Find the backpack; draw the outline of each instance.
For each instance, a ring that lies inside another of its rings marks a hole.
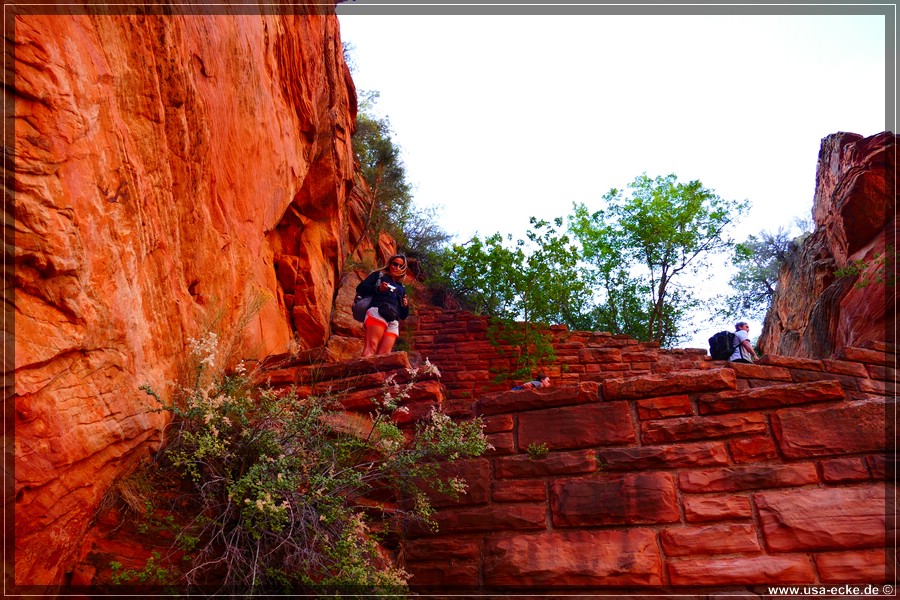
[[[361,323],[365,321],[366,314],[372,302],[372,296],[361,296],[357,295],[352,305],[352,313],[355,320]],[[381,271],[379,273],[378,279],[375,285],[376,290],[381,283],[382,275]]]
[[[735,333],[730,331],[720,331],[708,339],[710,349],[709,353],[713,360],[728,360],[733,353],[736,346],[735,341]]]

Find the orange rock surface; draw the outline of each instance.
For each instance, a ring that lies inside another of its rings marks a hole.
[[[816,188],[812,214],[815,230],[788,260],[779,277],[777,297],[767,315],[758,345],[763,352],[797,357],[824,358],[845,347],[860,347],[871,341],[895,342],[896,316],[894,306],[897,283],[891,280],[896,258],[895,244],[898,224],[896,209],[896,135],[885,132],[868,138],[853,133],[835,133],[822,140],[816,174]],[[855,274],[839,276],[846,269]]]
[[[359,236],[366,194],[356,182],[351,141],[356,109],[355,90],[343,57],[337,18],[332,15],[261,14],[183,15],[175,7],[168,15],[67,13],[17,16],[15,26],[15,418],[16,582],[25,585],[60,584],[69,558],[111,480],[158,444],[165,416],[147,411],[149,398],[137,388],[146,382],[165,396],[172,390],[188,339],[202,336],[204,325],[216,321],[225,332],[235,325],[244,306],[255,297],[270,298],[246,328],[237,352],[248,359],[285,351],[294,336],[302,349],[325,346],[331,331],[332,306],[346,255]]]

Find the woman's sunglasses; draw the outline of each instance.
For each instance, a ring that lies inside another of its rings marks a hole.
[[[392,262],[391,261],[390,266],[402,269],[405,267],[405,264],[401,262]]]

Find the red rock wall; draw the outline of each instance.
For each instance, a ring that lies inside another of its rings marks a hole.
[[[260,293],[272,298],[247,328],[240,355],[253,358],[284,351],[294,334],[301,348],[324,346],[331,332],[331,312],[346,254],[359,236],[366,201],[355,174],[350,138],[356,111],[354,87],[344,61],[336,16],[280,14],[187,15],[168,5],[165,14],[86,14],[84,9],[42,15],[20,12],[6,50],[15,59],[7,93],[15,105],[15,488],[16,582],[23,584],[57,584],[64,578],[78,541],[111,480],[158,443],[164,416],[147,412],[148,402],[137,386],[148,383],[165,395],[171,390],[188,339],[201,335],[204,324],[216,319],[225,331],[235,322],[248,297]]]
[[[895,523],[889,519],[894,465],[886,461],[886,450],[893,450],[894,394],[896,348],[882,344],[846,349],[829,359],[816,360],[770,355],[754,366],[713,361],[693,351],[663,350],[624,337],[554,330],[560,361],[548,371],[555,387],[514,392],[491,382],[490,367],[507,368],[484,336],[485,320],[459,311],[421,310],[412,346],[442,370],[447,405],[458,418],[483,415],[494,451],[453,471],[465,477],[471,488],[458,501],[438,499],[438,534],[414,530],[404,548],[406,566],[418,591],[538,592],[639,593],[745,589],[765,593],[765,585],[893,582]],[[546,456],[529,457],[530,445],[547,445]]]
[[[895,341],[897,287],[894,279],[898,220],[896,212],[896,135],[886,132],[869,138],[849,133],[835,133],[823,139],[818,159],[815,198],[812,212],[815,230],[789,259],[780,274],[777,295],[767,316],[758,345],[763,352],[810,358],[823,358],[844,347],[861,345],[868,341]],[[865,266],[859,275],[839,277],[834,272],[849,265],[862,260]]]

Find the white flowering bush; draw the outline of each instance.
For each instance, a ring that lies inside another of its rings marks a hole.
[[[400,430],[390,417],[401,410],[411,387],[421,375],[440,376],[428,360],[421,368],[410,370],[407,383],[400,385],[392,377],[385,383],[368,416],[346,414],[334,394],[306,397],[257,385],[242,364],[225,374],[218,363],[218,338],[212,334],[189,343],[194,366],[193,383],[167,402],[148,386],[141,388],[174,416],[156,467],[176,474],[190,491],[192,511],[179,517],[188,524],[178,535],[181,551],[190,546],[180,582],[187,588],[232,594],[299,593],[395,593],[406,590],[407,573],[384,560],[376,547],[381,535],[398,535],[405,521],[418,520],[432,525],[432,510],[422,484],[450,493],[465,493],[465,482],[457,478],[444,481],[437,475],[443,462],[481,455],[488,447],[480,419],[457,424],[436,408],[409,434]]]

